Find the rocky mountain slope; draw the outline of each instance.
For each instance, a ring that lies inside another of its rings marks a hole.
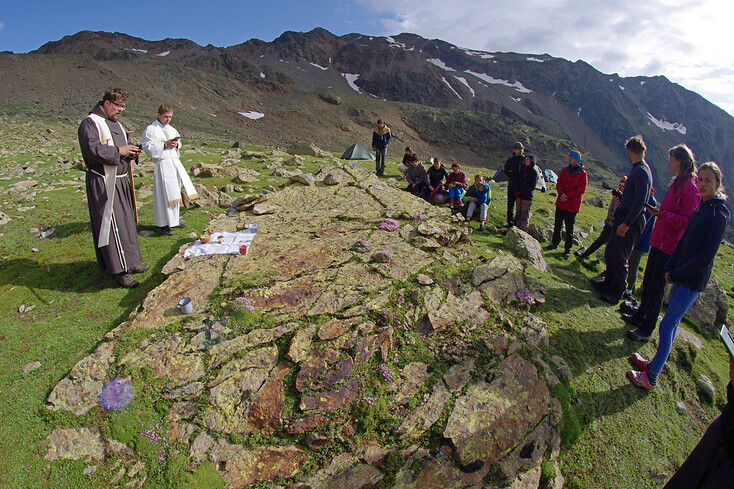
[[[659,187],[667,185],[667,149],[681,141],[690,145],[701,159],[722,162],[728,175],[734,175],[734,118],[696,94],[661,77],[624,78],[601,73],[583,61],[573,63],[546,55],[479,52],[410,34],[387,37],[371,37],[353,34],[338,37],[321,28],[305,33],[287,32],[271,42],[252,40],[230,47],[200,46],[183,38],[148,41],[117,33],[83,32],[46,44],[30,55],[0,55],[0,66],[7,79],[0,111],[31,110],[35,104],[62,110],[65,115],[83,113],[107,85],[125,86],[137,96],[128,115],[144,123],[162,100],[175,104],[179,123],[196,130],[279,146],[305,138],[335,152],[356,141],[368,142],[376,117],[386,119],[398,138],[392,150],[399,153],[405,143],[416,146],[420,153],[479,163],[494,169],[506,157],[511,141],[521,140],[548,166],[560,169],[570,148],[581,149],[597,177],[603,168],[623,175],[628,165],[622,144],[627,137],[641,132],[651,148],[648,155]]]

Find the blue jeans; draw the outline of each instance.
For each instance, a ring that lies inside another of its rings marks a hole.
[[[651,373],[656,375],[660,373],[669,356],[676,333],[681,320],[685,314],[701,293],[700,291],[694,291],[680,284],[674,284],[672,288],[669,306],[665,315],[659,325],[659,335],[660,339],[657,351],[653,359],[648,366]]]
[[[448,191],[448,195],[449,199],[462,199],[463,195],[465,191],[464,189],[458,186],[453,186],[455,187],[451,187]]]

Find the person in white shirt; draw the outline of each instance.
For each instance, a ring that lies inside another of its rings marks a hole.
[[[176,129],[170,125],[173,114],[172,106],[163,103],[158,110],[157,119],[144,130],[141,142],[143,151],[156,161],[153,182],[154,220],[155,224],[163,235],[174,235],[170,228],[175,227],[183,228],[186,224],[179,216],[179,211],[182,200],[181,186],[184,185],[184,191],[190,200],[197,199],[198,195],[186,171],[180,161],[179,155],[181,146],[180,135]]]

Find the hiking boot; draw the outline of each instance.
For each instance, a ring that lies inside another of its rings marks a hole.
[[[480,225],[479,229],[477,230],[481,231],[484,231],[485,229],[484,225]]]
[[[647,390],[651,390],[655,389],[656,385],[651,384],[649,380],[647,372],[631,370],[626,372],[627,376],[633,384],[639,387]]]
[[[141,273],[146,271],[150,268],[150,264],[141,264],[136,266],[129,269],[128,272],[134,274]]]
[[[586,253],[581,251],[582,250],[578,250],[574,252],[574,255],[578,258],[584,259],[587,258],[588,255],[584,254]]]
[[[178,228],[185,228],[187,225],[186,221],[182,218],[180,218]]]
[[[621,317],[624,321],[634,326],[638,329],[642,327],[642,323],[643,319],[636,314],[626,314],[622,313]],[[648,336],[644,341],[645,341],[650,338]],[[635,340],[638,341],[642,341],[644,340]]]
[[[173,233],[169,226],[163,226],[165,227],[160,227],[158,228],[161,234],[168,236],[172,236],[174,234]]]
[[[607,289],[603,279],[600,281],[590,280],[590,282],[592,286],[598,293],[602,294],[607,292]]]
[[[643,342],[647,342],[650,338],[650,336],[645,334],[639,327],[638,329],[629,331],[627,332],[627,336],[630,340],[634,341]]]
[[[122,287],[127,288],[133,288],[138,285],[138,281],[134,278],[127,272],[123,272],[114,276],[116,280]]]
[[[550,251],[553,250],[554,250],[559,246],[556,244],[549,244],[546,249]]]
[[[639,353],[634,353],[628,358],[629,362],[635,369],[639,371],[646,372],[649,370],[649,362],[642,357]]]
[[[564,251],[563,255],[562,255],[564,259],[569,259],[570,257],[570,251]]]
[[[606,302],[614,305],[618,304],[620,298],[619,297],[614,295],[610,292],[605,292],[600,295],[600,298]]]
[[[635,315],[639,309],[639,304],[637,300],[633,298],[630,298],[622,303],[619,309],[620,313],[624,314]]]

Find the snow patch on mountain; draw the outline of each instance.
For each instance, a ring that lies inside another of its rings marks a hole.
[[[495,56],[489,53],[483,51],[479,51],[467,49],[463,49],[463,50],[467,55],[474,56],[478,56],[483,59],[491,59],[495,57]]]
[[[533,57],[526,57],[527,61],[538,62],[542,63],[546,61],[547,60]]]
[[[454,79],[455,78],[466,86],[470,91],[472,95],[472,97],[475,97],[475,92],[474,90],[469,84],[465,78],[454,75]]]
[[[518,91],[522,93],[532,93],[533,91],[525,87],[518,81],[511,83],[506,80],[496,79],[484,73],[476,73],[466,69],[465,73],[473,75],[478,78],[488,83],[493,84],[498,84],[507,86],[513,88]]]
[[[255,120],[259,119],[263,117],[264,117],[264,113],[259,112],[251,110],[250,111],[242,112],[238,112],[238,114],[250,119]]]
[[[357,92],[361,94],[362,94],[362,92],[355,82],[359,78],[360,74],[341,73],[341,76],[345,78],[350,87]]]
[[[165,52],[158,53],[157,56],[162,57],[164,57],[170,54],[170,51],[163,51]]]
[[[456,94],[456,96],[463,100],[463,99],[456,91],[446,79],[447,78],[442,77],[442,81],[452,90],[452,92]]]
[[[427,59],[426,61],[437,66],[442,69],[448,71],[456,71],[456,70],[448,66],[440,59],[433,58],[431,59]]]
[[[685,135],[688,129],[681,123],[671,123],[666,121],[665,119],[659,120],[652,115],[648,111],[647,115],[650,120],[658,127],[665,131],[677,131],[683,135]]]
[[[325,71],[329,69],[328,65],[327,67],[321,66],[315,63],[309,62],[311,65]]]

